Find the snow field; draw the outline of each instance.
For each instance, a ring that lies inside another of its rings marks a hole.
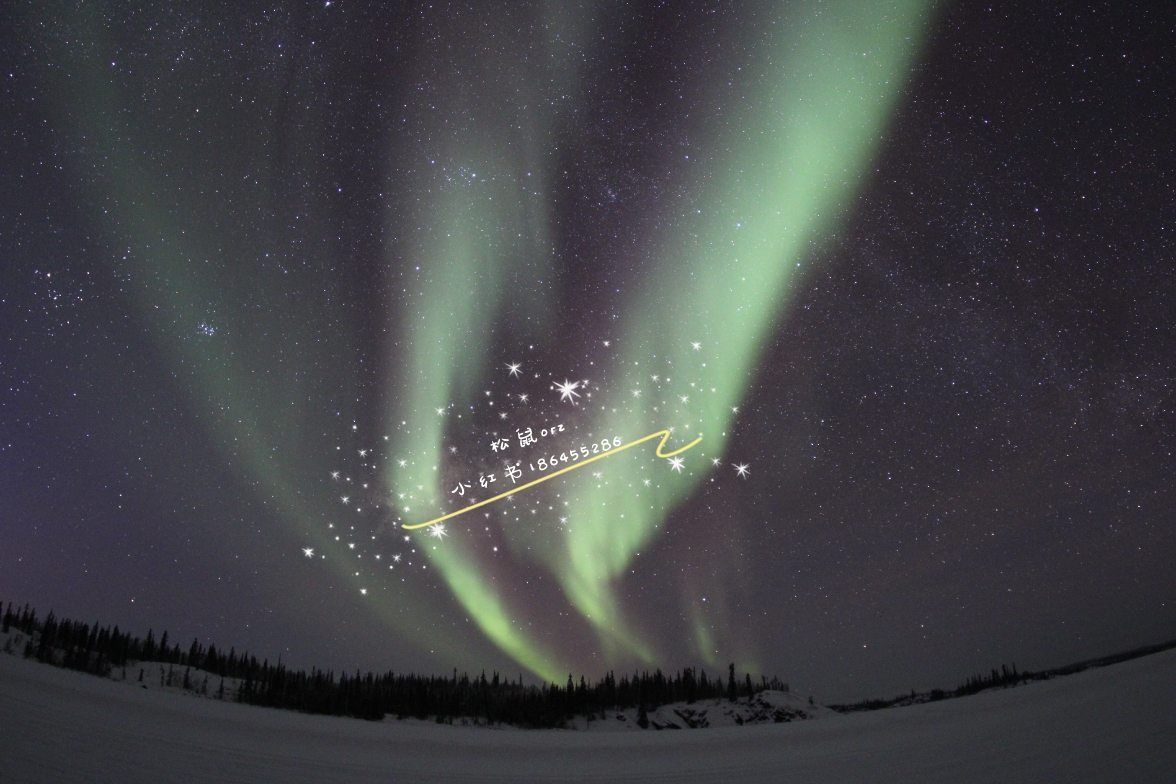
[[[0,654],[0,780],[7,782],[348,782],[638,782],[681,781],[724,784],[799,780],[817,782],[1176,782],[1176,649],[1071,676],[963,698],[849,715],[822,715],[820,720],[719,727],[700,732],[605,732],[490,730],[390,719],[380,722],[297,714],[147,689]],[[689,705],[711,717],[721,706]]]

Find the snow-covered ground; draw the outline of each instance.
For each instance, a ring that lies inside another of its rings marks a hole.
[[[751,698],[741,698],[735,704],[723,699],[698,700],[692,703],[681,702],[663,706],[647,712],[648,726],[644,731],[712,728],[788,722],[838,716],[836,712],[824,706],[808,704],[803,698],[790,693],[769,690],[757,694]],[[603,717],[587,721],[580,717],[575,723],[575,728],[593,731],[643,731],[638,724],[638,711],[634,709],[608,711]]]
[[[0,654],[0,781],[7,782],[347,782],[525,782],[540,781],[839,782],[1176,782],[1176,649],[1159,654],[1058,679],[963,698],[845,716],[818,711],[820,720],[713,727],[704,731],[584,732],[467,728],[391,719],[375,723],[270,710],[98,678]],[[715,726],[722,707],[696,703],[691,710],[707,710]]]

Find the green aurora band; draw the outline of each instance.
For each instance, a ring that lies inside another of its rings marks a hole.
[[[705,207],[651,241],[650,259],[624,311],[626,320],[618,341],[623,355],[599,432],[635,438],[666,426],[650,408],[633,410],[621,399],[642,382],[656,358],[686,367],[693,342],[705,343],[708,358],[701,387],[716,389],[681,413],[706,423],[706,451],[722,454],[732,413],[747,390],[761,349],[781,317],[809,251],[847,205],[892,112],[921,39],[928,4],[916,2],[880,3],[797,3],[767,27],[778,31],[755,54],[762,73],[734,109],[735,118],[704,145],[724,152],[705,176]],[[542,161],[527,161],[523,172],[461,140],[445,155],[451,165],[477,173],[492,184],[480,188],[463,183],[447,189],[439,176],[435,188],[449,195],[424,222],[437,240],[420,246],[417,257],[426,271],[422,304],[401,326],[409,334],[401,361],[409,370],[397,389],[408,403],[391,414],[393,422],[431,423],[401,436],[394,452],[434,445],[418,469],[392,473],[391,487],[423,483],[434,488],[434,502],[445,495],[431,467],[441,462],[442,424],[431,411],[451,400],[471,402],[475,369],[488,370],[489,329],[505,312],[503,280],[520,257],[541,270],[546,254],[542,224],[502,182],[517,183],[542,173]],[[615,582],[656,534],[667,510],[687,499],[705,473],[680,474],[660,488],[653,505],[622,489],[601,488],[581,472],[566,478],[577,522],[558,538],[507,528],[516,553],[538,558],[558,579],[569,601],[598,634],[607,657],[655,662],[657,653],[626,622],[614,594]],[[532,672],[554,682],[565,671],[511,614],[510,605],[472,553],[448,546],[428,550],[458,599],[487,636]],[[705,661],[713,661],[713,643],[704,624],[695,619],[696,650]],[[500,247],[489,237],[534,237],[528,248]],[[692,393],[683,377],[666,391],[672,398]],[[621,457],[634,470],[641,455]],[[535,124],[522,110],[512,121]],[[432,517],[423,511],[408,522],[419,523]]]
[[[566,599],[597,637],[603,662],[658,662],[657,648],[628,620],[615,591],[618,580],[658,535],[669,511],[684,502],[707,475],[701,455],[720,455],[765,343],[781,321],[814,246],[848,207],[895,106],[920,45],[931,3],[900,0],[881,3],[844,1],[757,5],[756,43],[735,88],[709,84],[690,87],[730,103],[722,121],[709,123],[694,148],[708,151],[691,177],[702,196],[647,237],[623,306],[609,388],[591,428],[631,440],[668,426],[651,399],[631,400],[655,366],[691,367],[661,389],[670,399],[690,398],[673,415],[698,422],[705,439],[683,474],[669,473],[642,498],[576,471],[559,481],[577,524],[548,532],[506,527],[512,554],[553,575]],[[392,282],[385,381],[390,455],[413,455],[405,468],[388,461],[387,487],[425,487],[405,523],[429,520],[446,496],[442,475],[445,420],[434,411],[451,403],[467,407],[501,358],[490,354],[495,331],[503,325],[540,343],[556,316],[533,281],[556,281],[553,146],[573,122],[587,59],[578,41],[599,40],[593,15],[550,3],[544,16],[544,42],[526,41],[507,11],[489,9],[454,33],[479,42],[459,69],[442,41],[418,58],[431,90],[413,110],[434,147],[414,151],[410,174],[388,172],[416,202],[390,205],[389,233],[399,238],[387,266],[409,271]],[[279,248],[281,227],[257,230],[240,212],[265,212],[267,185],[197,175],[205,150],[169,143],[180,163],[165,164],[148,150],[169,148],[159,132],[129,109],[135,100],[105,75],[107,33],[90,10],[76,9],[55,19],[57,53],[73,74],[57,76],[55,101],[76,142],[102,151],[90,180],[101,194],[110,240],[124,255],[144,319],[187,386],[209,432],[254,480],[297,536],[326,548],[321,506],[299,487],[315,460],[305,453],[308,433],[328,427],[321,411],[355,404],[355,349],[321,345],[339,313],[306,293],[310,289],[344,295],[329,278],[259,279],[252,295],[232,301],[233,280],[201,260],[235,261],[231,248]],[[568,671],[567,653],[542,641],[472,544],[455,535],[436,547],[419,531],[414,536],[471,620],[499,648],[538,677],[557,682]],[[400,596],[372,601],[374,612],[404,636],[455,661],[472,644],[467,632],[440,631],[423,622],[440,608],[440,597]],[[236,118],[240,128],[201,126],[231,151],[220,170],[264,172],[272,138],[248,139],[242,128],[266,126],[265,101]],[[289,144],[307,177],[313,177],[323,139],[304,129]],[[330,235],[327,197],[307,198],[305,236]],[[208,310],[215,303],[223,330],[215,345],[193,341],[191,328]],[[697,613],[689,630],[699,657],[713,663],[718,640]],[[648,469],[652,451],[616,456],[612,471]],[[332,263],[330,249],[307,245],[296,252]],[[532,296],[525,304],[512,297],[522,284]],[[44,22],[32,13],[28,21],[34,34]],[[347,579],[350,567],[337,558],[340,579]]]

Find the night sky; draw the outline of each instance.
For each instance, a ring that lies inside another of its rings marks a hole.
[[[0,29],[0,598],[145,634],[149,627],[305,667],[522,673],[536,680],[688,665],[775,675],[826,701],[945,686],[1004,662],[1037,669],[1176,637],[1176,273],[1175,12],[1164,4],[917,3],[332,3],[4,4]]]

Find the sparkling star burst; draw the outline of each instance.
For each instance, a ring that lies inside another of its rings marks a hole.
[[[745,479],[749,473],[749,464],[742,463],[734,466],[736,472],[738,476]]]
[[[671,465],[671,469],[676,471],[681,472],[684,461],[684,458],[678,457],[673,457],[669,459]]]
[[[435,538],[442,539],[448,535],[445,525],[442,523],[437,523],[429,527],[429,534]]]
[[[521,363],[508,363],[506,366],[511,377],[516,377],[521,375]]]
[[[569,381],[565,380],[562,384],[558,383],[555,385],[560,394],[560,398],[561,402],[566,400],[575,404],[575,398],[581,396],[575,390],[579,388],[581,382],[575,381]]]

